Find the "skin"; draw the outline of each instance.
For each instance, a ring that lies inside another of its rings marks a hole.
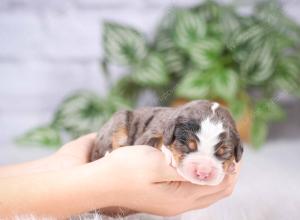
[[[39,216],[50,216],[58,218],[64,218],[81,213],[100,208],[111,207],[124,207],[131,210],[165,216],[173,216],[191,210],[205,208],[225,197],[231,195],[237,179],[237,173],[226,177],[219,186],[202,186],[191,184],[180,177],[174,169],[166,164],[163,154],[155,148],[147,146],[132,146],[119,148],[107,156],[94,162],[88,163],[88,157],[96,136],[95,134],[90,134],[68,143],[51,156],[39,160],[17,165],[0,167],[0,218],[10,218],[15,215],[26,214],[33,214]],[[118,209],[111,208],[111,214],[118,214]]]

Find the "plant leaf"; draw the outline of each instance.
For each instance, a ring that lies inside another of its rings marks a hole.
[[[132,76],[133,81],[141,85],[146,86],[152,87],[166,85],[169,81],[169,77],[164,63],[162,58],[157,54],[151,53],[153,54],[150,54],[135,67],[131,76]]]
[[[94,93],[86,91],[82,91],[76,93],[65,100],[59,107],[55,115],[53,123],[55,126],[60,127],[68,132],[73,137],[77,137],[84,134],[97,131],[115,111],[119,110],[122,107],[126,108],[128,106],[124,106],[124,103],[120,102],[120,98],[116,97],[112,98],[102,99]]]
[[[62,142],[60,134],[60,130],[54,127],[48,126],[42,126],[33,129],[27,132],[17,139],[16,141],[18,144],[27,145],[35,145],[51,147],[55,147],[57,148],[61,146]]]
[[[239,83],[238,76],[236,72],[230,69],[227,69],[223,70],[219,71],[221,72],[216,72],[213,79],[213,89],[217,96],[218,96],[226,100],[229,100],[234,98],[237,92]]]
[[[204,21],[198,14],[194,13],[191,11],[186,10],[177,13],[177,19],[175,25],[175,41],[179,47],[186,49],[186,48],[190,48],[192,44],[193,44],[206,35],[206,25]]]
[[[276,75],[274,81],[275,81],[275,85],[289,93],[300,96],[300,70],[299,59],[300,58],[287,56],[281,59],[280,59],[276,66]]]
[[[233,115],[235,119],[236,120],[240,119],[244,114],[247,107],[247,102],[245,100],[239,99],[233,99],[229,104],[230,111]]]
[[[191,45],[191,47],[187,49],[189,54],[191,58],[191,59],[199,68],[203,69],[207,69],[211,67],[217,62],[222,51],[222,43],[218,40],[211,38],[210,39],[206,38],[205,39],[201,39],[195,43]]]
[[[205,97],[209,92],[210,86],[208,78],[205,73],[196,71],[191,71],[180,81],[176,88],[176,94],[177,96],[189,99],[200,99]]]
[[[264,121],[258,118],[255,118],[252,125],[251,130],[251,142],[254,147],[258,148],[262,146],[262,145],[265,141],[267,137],[268,131],[267,123]]]
[[[254,117],[267,122],[271,121],[280,120],[284,118],[284,112],[280,106],[275,102],[277,102],[276,99],[272,99],[268,100],[262,100],[256,103],[254,111]]]
[[[141,59],[146,56],[147,51],[147,47],[146,42],[143,36],[138,32],[132,28],[109,22],[104,23],[103,43],[105,51],[105,55],[107,59],[111,62],[116,62],[114,63],[121,64],[130,65]]]

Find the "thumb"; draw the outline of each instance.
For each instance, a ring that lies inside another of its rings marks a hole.
[[[157,166],[158,164],[157,170],[158,168],[157,176],[157,180],[154,182],[163,182],[180,181],[188,181],[182,177],[182,176],[178,174],[176,167],[173,167],[169,164],[168,163],[164,155],[161,151],[159,151],[158,158],[159,162],[158,160]]]

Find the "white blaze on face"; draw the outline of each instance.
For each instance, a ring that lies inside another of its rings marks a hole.
[[[209,117],[201,123],[200,130],[196,135],[197,135],[200,141],[198,144],[198,151],[187,154],[183,160],[177,168],[178,173],[182,175],[184,178],[193,183],[203,185],[216,185],[220,183],[223,179],[225,174],[224,174],[222,162],[215,157],[215,146],[219,141],[219,134],[225,131],[221,122],[213,122]]]
[[[211,107],[211,109],[214,115],[216,109],[219,107],[219,103],[216,102],[215,101]]]

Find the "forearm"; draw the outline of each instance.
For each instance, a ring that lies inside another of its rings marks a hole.
[[[58,165],[56,162],[56,164],[52,162],[52,158],[51,156],[33,161],[12,165],[1,166],[0,169],[0,179],[4,177],[11,177],[35,173],[49,171],[54,171]]]
[[[62,218],[99,208],[113,205],[111,195],[111,185],[105,177],[108,175],[108,170],[104,162],[105,161],[98,161],[96,165],[92,163],[71,169],[55,172],[39,173],[15,177],[2,178],[0,182],[0,218],[10,217],[11,216],[25,214],[32,214],[40,216],[53,216]],[[103,176],[102,181],[94,180],[94,176]],[[101,198],[100,198],[95,195],[101,195]]]

